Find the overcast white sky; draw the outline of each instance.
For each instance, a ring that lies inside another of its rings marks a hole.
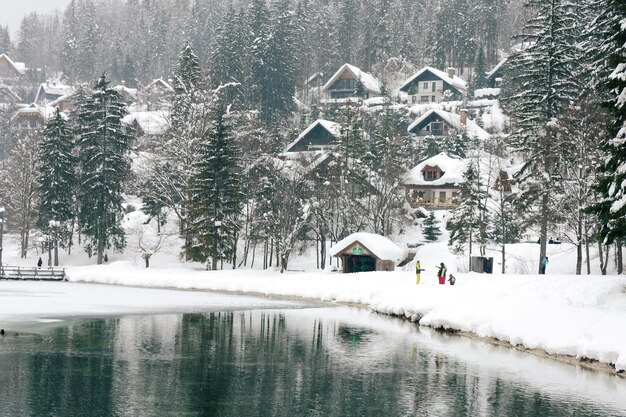
[[[58,9],[62,11],[71,0],[0,0],[0,25],[4,26],[8,25],[11,31],[12,39],[15,40],[16,33],[23,16],[33,11],[45,13]]]

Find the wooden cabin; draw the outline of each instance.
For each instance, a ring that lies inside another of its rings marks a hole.
[[[401,248],[396,245],[386,237],[380,235],[369,233],[355,233],[348,236],[330,248],[331,255],[342,260],[342,273],[348,273],[382,271],[394,271],[396,263],[402,258],[403,252]]]

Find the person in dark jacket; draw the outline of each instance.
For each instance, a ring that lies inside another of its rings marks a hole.
[[[445,285],[446,277],[447,270],[445,265],[442,261],[441,263],[437,274],[438,276],[440,286],[441,285]]]
[[[451,286],[455,285],[456,279],[453,274],[450,274],[448,280]]]
[[[41,268],[43,263],[41,256],[38,260],[37,264],[38,268]]]

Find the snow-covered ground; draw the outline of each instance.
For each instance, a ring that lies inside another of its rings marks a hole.
[[[4,322],[45,320],[73,316],[101,316],[113,314],[198,311],[213,305],[223,308],[253,308],[264,303],[257,298],[231,299],[224,295],[212,295],[204,292],[168,291],[127,287],[151,287],[238,292],[362,304],[377,312],[405,316],[428,326],[460,330],[530,348],[542,349],[551,354],[569,355],[613,364],[618,371],[626,370],[626,276],[599,276],[598,259],[592,258],[592,275],[574,276],[575,247],[565,244],[548,246],[549,263],[546,276],[533,275],[537,269],[538,245],[532,242],[507,246],[507,275],[500,274],[499,255],[494,252],[494,275],[467,273],[467,257],[458,257],[450,253],[444,241],[419,246],[417,256],[426,271],[422,273],[422,283],[416,286],[412,263],[394,272],[347,274],[315,270],[315,255],[310,253],[294,258],[290,264],[291,271],[281,274],[274,270],[246,269],[206,271],[200,265],[180,263],[177,250],[157,252],[147,270],[138,254],[132,251],[132,235],[126,255],[110,255],[110,264],[98,266],[86,258],[82,249],[75,249],[70,258],[63,253],[62,260],[68,268],[69,283],[20,283],[0,281],[0,328]],[[457,278],[456,286],[438,286],[435,275],[436,267],[442,260]],[[25,261],[12,257],[17,252],[10,239],[5,239],[5,263],[34,265],[39,255],[33,253]],[[405,244],[422,236],[406,233],[394,241]],[[79,282],[125,286],[78,285]],[[288,302],[276,306],[289,306]]]

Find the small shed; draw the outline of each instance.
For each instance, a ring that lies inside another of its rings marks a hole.
[[[397,262],[402,258],[403,250],[387,238],[380,235],[369,233],[355,233],[348,236],[330,248],[331,255],[342,259],[343,269],[343,273],[379,271],[393,271]]]

